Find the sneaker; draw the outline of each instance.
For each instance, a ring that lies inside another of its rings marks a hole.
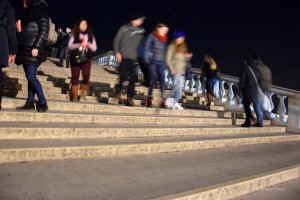
[[[173,109],[184,110],[183,106],[182,108],[178,103],[175,103]]]

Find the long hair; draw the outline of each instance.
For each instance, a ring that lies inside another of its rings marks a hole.
[[[206,62],[210,64],[210,68],[213,70],[216,70],[217,69],[217,65],[215,61],[211,56],[207,54],[207,55],[204,56],[203,61],[204,62]]]
[[[178,44],[177,44],[175,39],[174,41],[173,39],[172,44],[174,47],[175,54],[176,53],[188,53],[188,48],[186,42],[185,42]]]
[[[88,22],[87,23],[87,28],[85,32],[83,33],[87,33],[89,36],[89,38],[92,38],[94,35],[93,31],[90,27],[88,21],[84,18],[80,18],[75,25],[72,30],[72,35],[76,38],[78,38],[80,33],[81,33],[80,28],[80,26],[79,28],[81,22],[84,21]]]

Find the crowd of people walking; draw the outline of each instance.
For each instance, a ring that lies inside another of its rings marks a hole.
[[[186,68],[193,56],[189,51],[188,46],[185,41],[186,33],[181,30],[177,30],[173,33],[170,43],[168,38],[169,28],[167,24],[158,23],[153,31],[146,36],[143,24],[146,16],[139,12],[135,12],[129,22],[120,27],[113,41],[113,48],[116,59],[120,64],[119,71],[119,83],[114,95],[115,98],[120,98],[124,88],[123,84],[129,77],[129,84],[127,88],[127,99],[125,103],[128,106],[135,106],[134,100],[135,90],[135,69],[137,61],[143,62],[143,69],[147,71],[147,78],[149,89],[146,107],[153,108],[153,90],[158,81],[159,83],[161,98],[160,108],[166,108],[165,81],[165,71],[168,70],[173,77],[174,85],[172,92],[174,100],[173,109],[184,110],[180,103],[181,93],[185,79]],[[25,14],[23,18],[15,23],[15,15],[14,10],[7,0],[1,0],[0,5],[0,37],[1,41],[0,52],[0,111],[3,89],[3,81],[2,68],[9,66],[14,60],[17,65],[22,65],[28,82],[28,92],[26,104],[15,109],[20,110],[36,110],[40,112],[46,112],[49,108],[41,85],[36,75],[38,68],[43,61],[44,55],[49,49],[47,42],[50,27],[49,20],[48,2],[44,0],[23,0]],[[79,89],[81,89],[81,98],[85,99],[88,94],[91,69],[91,60],[97,49],[96,39],[87,19],[81,18],[72,29],[68,26],[64,32],[60,27],[58,31],[58,40],[51,50],[52,54],[59,59],[60,66],[64,66],[63,60],[66,59],[66,67],[71,69],[71,85],[72,101],[77,102]],[[260,59],[259,55],[255,55],[244,58],[240,77],[239,92],[243,100],[246,117],[243,127],[250,127],[252,115],[250,107],[252,103],[258,120],[253,126],[263,127],[263,117],[269,117],[271,111],[264,109],[259,93],[261,91],[270,99],[270,87],[272,80],[271,70]],[[207,106],[210,106],[215,98],[214,87],[219,77],[219,67],[211,55],[205,55],[201,66],[201,70],[205,80],[207,99]],[[83,81],[79,86],[80,73],[82,73]],[[60,52],[58,57],[57,51],[58,47]],[[39,98],[35,102],[35,96]]]

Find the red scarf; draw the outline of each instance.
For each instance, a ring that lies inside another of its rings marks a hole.
[[[161,42],[166,43],[168,42],[168,37],[166,36],[159,35],[158,32],[154,31],[153,33]]]

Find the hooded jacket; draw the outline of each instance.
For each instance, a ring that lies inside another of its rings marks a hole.
[[[49,30],[49,22],[48,3],[44,0],[33,0],[29,2],[29,7],[25,9],[25,16],[22,21],[22,31],[18,37],[19,45],[19,52],[16,58],[16,65],[22,64],[26,64],[33,65],[38,67],[42,62],[42,60],[45,49],[47,39]],[[38,55],[34,58],[31,53],[32,49],[38,49]]]
[[[113,44],[114,52],[117,53],[121,53],[123,59],[127,59],[135,61],[137,61],[138,55],[138,49],[141,42],[143,41],[144,37],[145,29],[142,27],[134,27],[129,23],[124,25],[123,25],[119,30],[114,39]]]

